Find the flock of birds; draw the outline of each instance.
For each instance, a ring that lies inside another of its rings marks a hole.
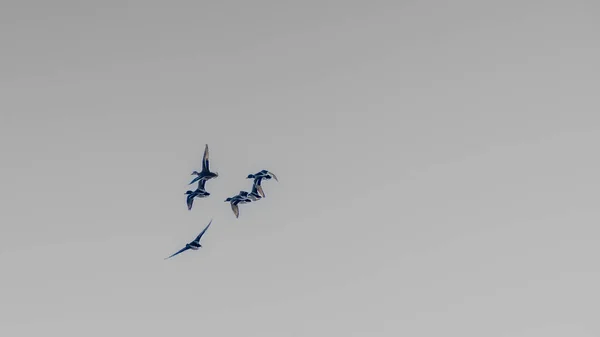
[[[262,170],[254,174],[250,174],[245,178],[253,180],[251,192],[241,191],[237,194],[226,199],[225,202],[229,202],[232,210],[237,219],[239,216],[239,205],[257,201],[265,197],[262,185],[263,180],[268,180],[273,179],[278,180],[275,174],[267,170]],[[201,171],[193,171],[192,174],[196,176],[188,185],[198,182],[198,187],[194,190],[189,190],[184,193],[187,195],[186,201],[188,210],[192,210],[194,198],[205,198],[211,195],[205,190],[205,185],[208,180],[218,177],[218,173],[210,171],[209,162],[209,150],[206,143],[203,158]],[[201,238],[212,223],[212,218],[208,224],[197,237],[183,248],[165,259],[168,259],[181,253],[188,250],[197,250],[203,246],[200,243]]]

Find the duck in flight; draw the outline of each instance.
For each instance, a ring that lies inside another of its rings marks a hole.
[[[209,223],[204,229],[193,241],[189,243],[183,248],[177,252],[166,258],[165,259],[165,260],[170,258],[183,252],[190,249],[193,250],[197,250],[203,246],[200,244],[200,240],[204,234],[211,224],[212,222],[212,218]]]
[[[191,210],[193,205],[194,198],[203,198],[207,197],[211,194],[205,190],[205,186],[206,180],[202,179],[198,182],[198,185],[197,189],[193,191],[189,190],[184,193],[187,195],[187,200],[186,200],[188,208],[188,210]]]
[[[208,146],[206,143],[202,162],[202,169],[200,172],[196,171],[193,171],[191,175],[196,175],[196,177],[187,185],[190,185],[199,180],[207,180],[218,177],[218,173],[216,172],[211,172],[209,166],[209,151]]]
[[[240,194],[236,195],[232,197],[228,197],[225,201],[226,202],[230,202],[231,206],[233,212],[237,219],[239,216],[239,206],[237,205],[242,204],[249,203],[253,200],[247,197],[248,193],[249,192],[241,191]],[[246,194],[246,196],[240,195],[242,194]]]
[[[247,177],[247,179],[255,179],[261,177],[267,179],[269,179],[274,178],[277,182],[278,180],[278,179],[274,173],[267,170],[262,170],[257,173],[253,174],[249,174]]]
[[[267,170],[263,170],[259,172],[254,174],[249,174],[246,179],[254,179],[253,186],[257,186],[257,191],[262,197],[262,198],[266,197],[266,196],[262,188],[261,183],[264,180],[269,180],[273,178],[277,181],[279,181],[274,173]]]

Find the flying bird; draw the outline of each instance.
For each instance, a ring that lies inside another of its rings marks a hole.
[[[204,198],[210,195],[210,193],[205,190],[205,186],[206,180],[202,179],[198,182],[198,185],[197,189],[193,191],[189,190],[184,193],[187,195],[187,200],[186,200],[188,208],[188,210],[191,210],[193,205],[194,198]]]
[[[242,204],[249,203],[253,200],[245,196],[239,194],[232,197],[228,197],[225,201],[226,202],[230,202],[231,206],[233,212],[237,219],[239,216],[239,206],[237,205]],[[245,192],[246,195],[248,195],[248,192],[242,191],[240,192]]]
[[[204,229],[193,241],[189,243],[183,248],[177,252],[166,258],[165,259],[165,260],[170,258],[183,252],[190,249],[193,250],[197,250],[203,246],[200,244],[200,240],[204,234],[211,224],[212,222],[212,218],[209,223]]]
[[[269,179],[274,178],[277,182],[278,180],[278,179],[274,173],[267,170],[262,170],[257,173],[253,174],[249,174],[247,177],[247,179],[255,179],[261,177],[267,179]]]
[[[187,185],[190,185],[199,180],[207,180],[218,177],[218,173],[216,172],[211,172],[209,166],[209,151],[208,146],[206,143],[202,162],[202,169],[200,172],[196,171],[193,171],[191,175],[196,175],[196,177]]]
[[[249,174],[246,179],[254,179],[254,181],[253,186],[257,186],[257,191],[262,197],[262,198],[266,197],[261,185],[262,180],[269,180],[273,178],[277,181],[279,181],[274,173],[267,170],[263,170],[259,172],[254,174]]]

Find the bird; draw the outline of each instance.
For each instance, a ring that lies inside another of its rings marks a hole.
[[[267,170],[262,170],[257,173],[253,174],[249,174],[247,177],[247,179],[254,179],[260,177],[262,177],[268,179],[274,178],[277,182],[278,180],[278,179],[274,173]]]
[[[278,181],[276,176],[273,173],[266,170],[263,170],[255,174],[249,174],[246,179],[254,179],[254,181],[253,186],[257,185],[257,191],[262,197],[262,198],[266,197],[266,196],[262,188],[261,183],[263,179],[269,180],[273,178]]]
[[[198,176],[194,178],[188,185],[190,185],[199,180],[207,180],[218,177],[218,173],[216,172],[211,172],[209,166],[209,151],[208,146],[206,143],[202,162],[202,169],[199,173],[198,171],[193,171],[191,175],[195,175]]]
[[[186,203],[187,201],[188,210],[191,210],[193,205],[194,198],[199,197],[197,198],[202,198],[207,197],[211,194],[205,190],[205,186],[206,180],[202,179],[200,180],[199,180],[197,189],[193,191],[191,190],[186,191],[187,198]]]
[[[239,194],[232,197],[228,197],[225,201],[226,202],[230,202],[231,206],[233,212],[237,219],[239,216],[239,209],[238,204],[242,204],[249,203],[252,201],[251,199],[246,197]],[[249,192],[245,192],[246,194]],[[243,192],[245,191],[240,191]]]
[[[193,241],[189,243],[183,248],[177,252],[166,258],[165,259],[165,260],[170,258],[183,252],[190,249],[195,250],[197,250],[203,246],[200,244],[200,240],[204,234],[211,224],[212,222],[212,218],[209,223],[204,229]]]

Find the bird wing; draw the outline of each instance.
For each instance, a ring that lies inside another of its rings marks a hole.
[[[206,143],[205,147],[202,164],[202,172],[205,173],[209,172],[209,151],[208,146]]]
[[[232,203],[231,202],[231,207],[233,212],[237,219],[239,216],[239,208],[236,202]]]
[[[199,176],[195,177],[188,185],[190,185],[194,183],[200,179],[202,178]]]
[[[264,197],[262,190],[261,184],[262,178],[256,178],[254,181],[252,188],[251,194],[256,195],[260,195],[258,196]]]
[[[201,238],[204,234],[211,224],[212,222],[212,218],[209,223],[204,229],[196,238],[194,241],[194,242],[199,243],[199,242]]]
[[[205,191],[205,187],[206,179],[200,179],[198,183],[198,189],[204,191]]]
[[[258,191],[263,198],[265,197],[265,194],[263,190],[261,185],[258,185],[257,188]]]
[[[195,194],[189,194],[187,197],[187,202],[188,210],[191,210],[193,205],[194,195]]]
[[[187,246],[183,248],[177,252],[166,258],[165,259],[165,260],[177,255],[189,249],[189,247]]]

